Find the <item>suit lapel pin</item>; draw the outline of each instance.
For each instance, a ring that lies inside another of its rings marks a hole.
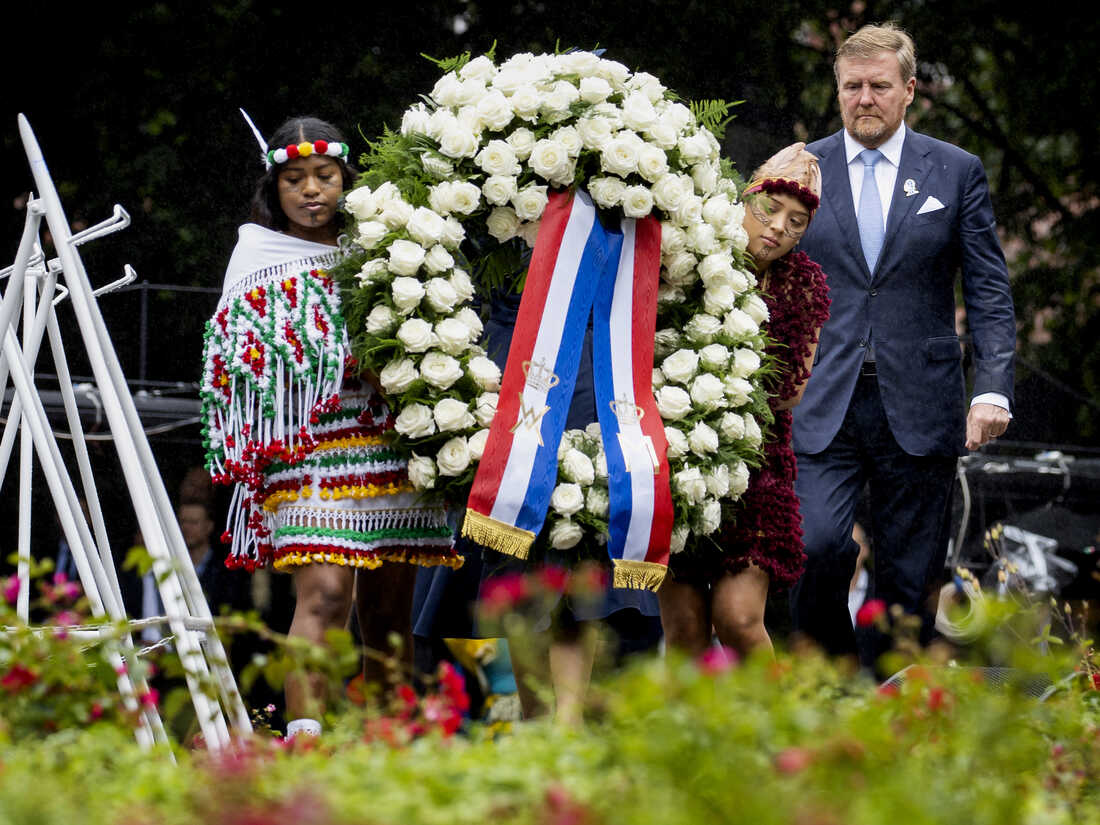
[[[910,197],[919,194],[915,181],[911,178],[905,180],[903,186],[903,190],[906,197]]]

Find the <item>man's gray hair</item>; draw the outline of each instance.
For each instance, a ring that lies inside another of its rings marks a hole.
[[[915,77],[916,67],[915,46],[910,36],[893,22],[865,25],[849,37],[838,49],[834,63],[834,73],[838,72],[838,63],[841,58],[868,59],[884,51],[893,52],[897,58],[903,83]]]

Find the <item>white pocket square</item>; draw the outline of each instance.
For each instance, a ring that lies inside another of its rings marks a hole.
[[[946,207],[936,197],[930,196],[919,209],[916,214],[919,215],[943,209]]]

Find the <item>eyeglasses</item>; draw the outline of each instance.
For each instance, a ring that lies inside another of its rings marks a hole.
[[[807,230],[809,223],[808,219],[804,219],[801,215],[794,213],[784,223],[783,234],[794,240],[800,239]],[[770,225],[773,216],[761,206],[762,198],[747,198],[747,207],[757,221],[766,227]],[[777,210],[775,203],[770,198],[763,202],[766,203],[767,209],[773,212]]]

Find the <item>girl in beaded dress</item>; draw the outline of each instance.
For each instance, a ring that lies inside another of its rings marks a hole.
[[[225,542],[232,546],[226,565],[251,570],[268,564],[293,574],[297,598],[290,634],[323,645],[326,630],[347,626],[358,571],[372,570],[387,561],[432,565],[457,563],[444,511],[420,505],[407,479],[405,464],[386,449],[380,437],[393,423],[376,392],[352,373],[338,288],[324,270],[337,260],[341,194],[353,179],[345,159],[349,148],[333,125],[313,118],[293,118],[273,133],[265,159],[269,169],[259,182],[252,203],[252,222],[241,226],[216,313],[206,327],[202,392],[207,465],[216,482],[234,487]],[[293,674],[286,682],[288,738],[300,732],[320,733],[324,684],[317,674]],[[411,567],[387,564],[386,586],[372,590],[411,594]],[[367,582],[358,585],[361,603]],[[408,612],[407,600],[395,610]]]
[[[791,445],[791,409],[799,403],[814,360],[819,333],[828,316],[827,286],[821,268],[794,247],[806,230],[819,203],[821,180],[816,158],[798,142],[778,152],[758,169],[746,190],[747,206],[744,223],[760,289],[770,314],[766,330],[772,342],[767,349],[781,367],[769,387],[775,422],[765,442],[762,465],[751,476],[748,489],[736,506],[735,520],[724,524],[714,544],[706,543],[671,556],[668,575],[659,593],[661,616],[667,643],[696,656],[711,644],[712,628],[721,643],[744,655],[758,648],[771,649],[771,642],[763,621],[769,585],[788,587],[800,577],[805,559],[798,502],[794,489],[796,467]]]

